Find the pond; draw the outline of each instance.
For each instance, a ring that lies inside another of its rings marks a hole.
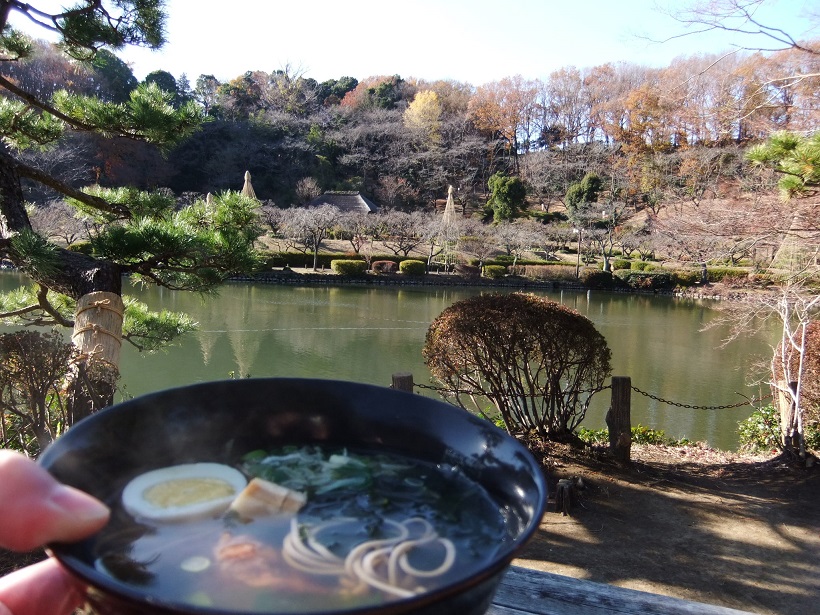
[[[123,345],[121,389],[131,396],[190,383],[233,377],[311,377],[350,380],[388,386],[394,372],[412,372],[417,383],[429,384],[429,373],[420,354],[431,321],[453,302],[483,292],[477,288],[318,286],[297,287],[229,282],[215,296],[204,297],[191,293],[135,288],[132,293],[152,308],[186,312],[199,323],[199,330],[184,337],[174,346],[155,354],[140,354],[127,344]],[[535,291],[579,311],[594,322],[612,350],[613,375],[631,377],[633,386],[660,399],[632,392],[632,422],[663,430],[671,437],[703,440],[727,450],[737,446],[737,423],[751,413],[749,405],[719,410],[681,407],[681,405],[714,407],[742,403],[744,399],[768,394],[768,389],[749,385],[769,361],[777,333],[775,328],[741,338],[721,347],[729,331],[724,325],[703,329],[719,316],[712,301],[681,299],[666,296],[617,294],[599,292]],[[603,429],[610,391],[598,393],[583,426]],[[435,396],[435,391],[420,389],[423,394]]]

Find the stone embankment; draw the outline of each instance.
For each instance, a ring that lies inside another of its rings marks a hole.
[[[513,276],[493,279],[484,277],[463,275],[451,273],[429,273],[423,276],[408,276],[401,274],[370,274],[360,277],[338,275],[328,270],[314,272],[311,268],[274,270],[253,275],[233,277],[230,281],[264,283],[285,285],[360,286],[473,287],[524,289],[537,289],[583,291],[596,290],[606,292],[674,296],[680,298],[741,301],[748,297],[749,293],[742,290],[730,288],[722,284],[710,284],[704,287],[692,287],[681,290],[644,290],[625,288],[592,288],[577,282],[565,280],[543,280]]]
[[[432,273],[421,276],[408,276],[401,274],[368,274],[361,277],[337,275],[331,272],[314,272],[308,269],[304,270],[285,269],[266,272],[247,276],[233,277],[232,281],[267,283],[287,285],[341,285],[364,286],[445,286],[449,287],[466,286],[520,288],[587,290],[581,283],[514,277],[507,277],[494,279],[482,277],[439,273]]]

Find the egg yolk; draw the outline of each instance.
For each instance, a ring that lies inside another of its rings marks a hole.
[[[150,487],[143,494],[144,499],[154,506],[165,508],[189,505],[230,496],[235,493],[234,488],[227,482],[221,479],[201,477],[166,480]]]

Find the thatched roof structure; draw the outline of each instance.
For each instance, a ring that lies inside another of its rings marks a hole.
[[[327,192],[311,200],[307,205],[310,207],[324,205],[331,205],[337,207],[344,212],[352,212],[375,213],[379,211],[379,206],[371,200],[357,191],[349,192]]]

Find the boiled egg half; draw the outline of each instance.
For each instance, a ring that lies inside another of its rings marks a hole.
[[[130,481],[123,490],[122,501],[124,508],[134,517],[150,520],[172,522],[220,514],[226,510],[231,503],[247,484],[246,476],[232,467],[216,463],[193,463],[166,467],[141,474]]]

